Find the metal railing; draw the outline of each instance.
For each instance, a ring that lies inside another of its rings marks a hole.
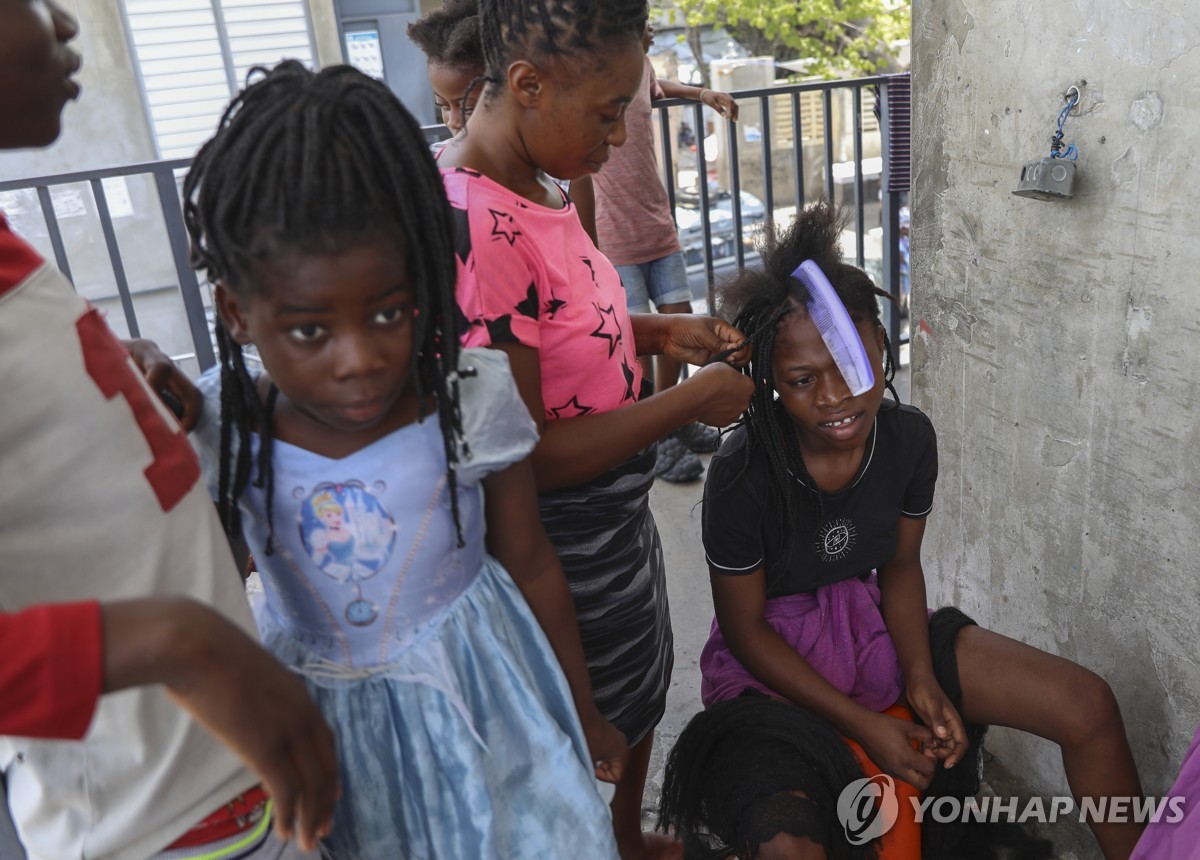
[[[889,127],[887,89],[894,76],[877,76],[858,79],[804,82],[732,92],[744,112],[746,104],[757,105],[757,162],[761,171],[765,224],[773,223],[778,213],[775,169],[778,156],[789,158],[792,177],[790,192],[794,211],[819,197],[838,200],[835,122],[835,95],[849,94],[851,105],[850,133],[852,156],[847,164],[852,180],[851,212],[855,236],[852,260],[860,268],[868,267],[864,244],[867,235],[864,158],[864,89],[875,97],[880,153],[880,205],[881,251],[878,276],[880,286],[896,300],[884,312],[891,342],[898,347],[908,342],[907,334],[902,332],[900,308],[901,289],[898,215],[906,193],[886,187],[891,155],[887,131]],[[676,108],[689,113],[695,135],[696,186],[703,243],[703,271],[710,313],[714,310],[720,244],[714,235],[713,204],[707,166],[705,106],[682,98],[655,101],[659,125],[660,159],[672,213],[678,212],[679,188],[671,110]],[[724,119],[724,153],[717,155],[729,179],[728,196],[736,241],[732,253],[737,269],[746,267],[748,258],[747,238],[757,232],[757,224],[748,224],[743,212],[743,141],[745,120]],[[806,142],[816,139],[821,159],[821,185],[816,195],[807,184]],[[801,99],[820,96],[820,129],[815,136],[806,135]],[[785,100],[791,116],[787,135],[773,133],[774,108],[778,100]],[[791,138],[790,154],[780,149],[779,137]]]
[[[814,146],[805,134],[800,99],[814,93],[820,96],[822,129],[815,145],[823,161],[819,193],[832,199],[837,192],[834,97],[850,93],[852,160],[841,163],[842,171],[851,170],[855,263],[862,268],[868,262],[865,255],[864,88],[879,88],[882,176],[886,178],[888,162],[886,76],[857,79],[800,83],[732,93],[741,105],[758,105],[758,163],[761,169],[762,214],[747,216],[743,206],[743,162],[741,151],[747,124],[726,121],[724,159],[715,161],[717,173],[728,177],[728,188],[710,186],[704,105],[684,100],[656,101],[662,146],[660,153],[672,214],[677,214],[686,190],[679,187],[679,152],[672,126],[672,108],[690,112],[695,130],[695,195],[698,199],[702,259],[690,267],[697,276],[702,272],[711,310],[718,270],[731,264],[739,268],[754,264],[754,252],[748,239],[783,212],[776,205],[786,192],[797,210],[814,197],[805,173],[810,164],[803,151]],[[190,165],[186,158],[0,182],[0,192],[35,191],[45,225],[45,235],[58,267],[74,282],[71,263],[52,192],[63,186],[83,184],[89,187],[127,332],[134,338],[143,334],[131,285],[105,187],[105,180],[143,176],[153,179],[175,277],[183,312],[194,352],[188,354],[203,371],[215,362],[211,328],[212,312],[196,273],[188,265],[189,245],[181,210],[178,175]],[[881,286],[899,300],[900,290],[897,216],[902,196],[884,187],[880,201],[882,234]],[[778,143],[788,135],[772,134],[774,100],[790,102],[791,188],[776,189],[774,169],[783,154]],[[728,199],[733,242],[722,243],[714,230],[714,205]],[[901,337],[899,313],[887,309],[888,333],[894,345],[908,341]]]
[[[149,176],[153,179],[170,248],[180,296],[194,347],[194,357],[203,370],[215,363],[208,315],[203,301],[199,279],[189,265],[189,242],[183,219],[176,172],[187,169],[190,164],[189,158],[127,165],[111,168],[0,182],[0,192],[36,190],[46,230],[58,268],[74,282],[71,266],[51,191],[55,187],[84,183],[90,187],[126,326],[132,338],[142,334],[124,261],[103,180],[120,177]]]

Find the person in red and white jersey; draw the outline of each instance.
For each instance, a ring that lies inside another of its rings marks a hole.
[[[253,623],[239,577],[184,431],[151,391],[98,312],[76,295],[64,277],[14,234],[0,214],[0,600],[0,762],[18,835],[30,858],[272,858],[297,857],[327,831],[338,789],[332,737],[301,684],[253,641]],[[76,32],[75,22],[50,0],[0,0],[0,149],[48,145],[58,136],[62,106],[79,92],[71,78],[80,60],[66,45]],[[273,802],[278,836],[270,836]],[[295,833],[299,847],[283,841]]]

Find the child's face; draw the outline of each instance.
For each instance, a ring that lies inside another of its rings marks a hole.
[[[412,372],[414,333],[415,292],[408,277],[407,256],[393,239],[380,239],[353,245],[340,252],[310,254],[289,249],[273,252],[268,261],[259,264],[238,295],[222,282],[217,289],[217,306],[229,331],[240,344],[254,343],[272,380],[293,409],[315,429],[345,432],[367,431],[381,424],[400,426],[403,417],[416,409]]]
[[[0,0],[0,118],[0,149],[48,146],[58,137],[61,127],[61,114],[66,102],[79,96],[79,86],[70,77],[80,68],[80,56],[65,45],[77,32],[75,21],[52,0]]]
[[[642,84],[645,62],[640,40],[626,39],[610,54],[603,69],[589,74],[569,73],[564,64],[554,64],[541,73],[536,110],[524,112],[522,138],[535,164],[548,175],[570,181],[600,171],[610,155],[610,147],[621,146],[625,141],[625,111]]]
[[[807,451],[850,450],[864,446],[881,403],[884,388],[883,369],[883,330],[871,320],[858,322],[856,326],[874,370],[875,386],[857,398],[852,396],[817,328],[806,312],[794,311],[781,320],[772,355],[772,371],[781,404],[797,426],[801,447]]]
[[[443,121],[453,134],[457,135],[465,125],[476,104],[482,86],[477,87],[466,104],[466,112],[462,108],[462,96],[474,80],[484,73],[482,69],[469,69],[431,62],[428,66],[428,77],[434,93],[435,103],[441,112]]]

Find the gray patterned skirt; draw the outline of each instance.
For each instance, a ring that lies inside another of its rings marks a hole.
[[[588,483],[540,494],[539,503],[544,526],[561,559],[574,601],[596,703],[603,715],[626,734],[631,747],[646,737],[662,718],[673,661],[673,645],[661,542],[649,505],[649,490],[654,478],[656,446],[652,445],[622,464]]]

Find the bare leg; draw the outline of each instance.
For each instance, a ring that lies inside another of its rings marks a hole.
[[[664,355],[660,355],[655,357],[656,371],[655,383],[657,392],[662,392],[678,383],[682,365],[678,360]],[[656,309],[661,314],[692,313],[692,308],[690,302],[664,304]]]
[[[660,834],[643,833],[641,818],[642,800],[653,741],[653,731],[648,736],[631,749],[622,780],[618,782],[611,806],[612,810],[615,836],[622,860],[683,860],[683,847],[681,842]]]
[[[1076,664],[979,627],[969,626],[960,631],[956,649],[963,694],[963,716],[969,721],[982,724],[1000,725],[1032,733],[1059,744],[1067,780],[1078,803],[1082,797],[1139,797],[1142,791],[1136,767],[1129,747],[1119,707],[1110,687],[1102,678]],[[1090,824],[1106,860],[1127,860],[1145,825],[1133,824]]]

